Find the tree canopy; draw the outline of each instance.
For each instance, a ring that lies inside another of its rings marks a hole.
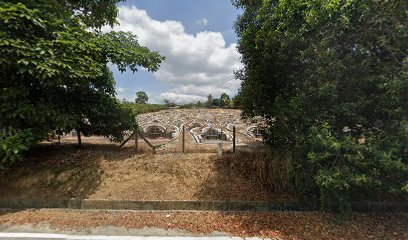
[[[138,91],[137,93],[136,91],[136,96],[135,103],[144,104],[146,104],[147,103],[149,98],[148,98],[147,94],[143,91]]]
[[[273,0],[234,0],[235,6],[243,9],[243,13],[236,21],[235,28],[239,38],[238,50],[242,55],[243,69],[234,73],[242,82],[239,97],[240,104],[248,116],[262,116],[266,118],[268,127],[264,132],[265,142],[275,150],[290,151],[296,161],[294,179],[302,196],[320,196],[322,207],[336,209],[343,212],[350,209],[350,200],[355,199],[384,199],[408,194],[408,40],[408,2],[404,0],[387,1],[383,0],[340,1],[290,0],[283,1]]]
[[[207,97],[206,106],[209,107],[218,107],[229,108],[233,108],[233,102],[230,98],[230,96],[226,93],[222,93],[220,97],[221,98],[213,98],[215,97],[211,94],[210,93]],[[200,102],[201,103],[197,105],[199,105],[202,103]]]
[[[221,107],[230,107],[231,103],[232,103],[230,97],[227,93],[222,93],[220,97],[220,103]]]
[[[113,25],[118,12],[115,1],[27,0],[25,1],[5,1],[0,4],[0,127],[5,130],[0,133],[0,167],[21,158],[21,153],[37,142],[46,138],[48,134],[56,130],[66,130],[76,129],[88,134],[102,135],[116,141],[123,139],[123,131],[134,128],[136,123],[132,112],[115,99],[115,82],[112,74],[107,66],[109,62],[115,64],[120,71],[137,71],[139,66],[155,72],[164,58],[159,54],[139,45],[136,36],[127,32],[116,32],[102,33],[97,29],[106,24]]]

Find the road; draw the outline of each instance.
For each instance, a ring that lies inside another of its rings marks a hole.
[[[5,232],[0,232],[0,239],[15,240],[239,240],[244,239],[239,237],[217,236],[200,237],[186,236],[115,236],[93,235],[73,235],[67,234],[45,233],[41,233]],[[257,240],[261,238],[244,238],[246,239]]]
[[[83,240],[157,240],[175,240],[177,239],[184,240],[240,240],[244,238],[230,236],[228,233],[222,232],[216,232],[206,235],[198,235],[179,229],[167,229],[152,227],[147,227],[140,229],[111,226],[103,226],[86,228],[79,230],[58,229],[52,227],[46,223],[17,225],[19,224],[0,224],[0,240]],[[261,238],[246,238],[245,239],[257,240]]]

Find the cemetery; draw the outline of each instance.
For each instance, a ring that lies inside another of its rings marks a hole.
[[[136,140],[132,138],[120,148],[119,143],[111,142],[106,138],[95,136],[82,136],[82,149],[76,149],[78,135],[74,131],[59,138],[61,140],[45,141],[38,145],[28,161],[21,165],[1,174],[0,189],[4,197],[36,198],[40,197],[51,198],[112,199],[147,200],[218,200],[255,201],[276,199],[294,200],[289,194],[277,194],[266,192],[259,183],[258,176],[247,176],[237,167],[232,167],[228,164],[233,144],[233,127],[236,127],[236,143],[239,150],[257,147],[261,155],[266,151],[259,138],[252,137],[251,132],[256,125],[253,121],[241,119],[241,111],[232,109],[172,109],[138,115],[139,136]],[[225,156],[217,156],[217,146],[221,143]],[[185,145],[182,150],[183,128],[184,132]],[[152,150],[152,146],[162,146],[161,148]],[[56,167],[49,168],[50,163]],[[236,158],[241,159],[237,153]]]
[[[262,120],[258,118],[254,119],[250,119],[242,118],[240,110],[230,109],[209,109],[203,108],[201,109],[176,109],[164,110],[157,112],[142,114],[138,116],[138,121],[145,137],[153,141],[168,140],[168,142],[174,141],[178,141],[177,137],[181,134],[184,127],[186,134],[186,138],[189,143],[198,145],[203,144],[216,144],[220,143],[227,144],[232,144],[233,138],[233,128],[236,127],[236,144],[243,145],[256,141],[262,141],[260,124]]]
[[[152,239],[169,236],[167,230],[176,230],[175,237],[254,237],[258,239],[408,239],[408,0],[320,1],[311,0],[259,1],[238,0],[188,1],[65,0],[17,1],[0,1],[0,239],[36,239],[51,239],[44,236],[25,235],[58,230],[62,234],[52,239],[123,239],[118,235],[138,235]],[[96,236],[68,236],[71,230],[81,230],[84,235],[100,233]]]

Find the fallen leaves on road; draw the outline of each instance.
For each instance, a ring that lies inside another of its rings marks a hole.
[[[36,210],[14,211],[0,211],[0,224],[11,224],[15,225],[47,223],[56,229],[83,230],[87,228],[102,226],[113,226],[140,229],[146,227],[155,227],[167,229],[180,229],[199,234],[209,234],[213,232],[226,232],[235,236],[251,236],[268,237],[282,239],[408,239],[408,213],[365,214],[355,213],[348,219],[340,223],[336,222],[333,214],[316,212],[279,212],[257,213],[195,212],[149,212],[115,211],[73,211],[51,210]]]

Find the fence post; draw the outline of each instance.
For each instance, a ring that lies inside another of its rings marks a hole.
[[[218,143],[217,153],[218,157],[221,157],[223,152],[223,144],[222,143]]]
[[[139,136],[138,131],[136,128],[134,138],[135,138],[135,142],[136,152],[138,152],[138,134]]]
[[[233,153],[235,153],[236,149],[236,129],[234,125],[233,127]]]
[[[182,137],[182,153],[185,153],[185,127],[183,124]]]

